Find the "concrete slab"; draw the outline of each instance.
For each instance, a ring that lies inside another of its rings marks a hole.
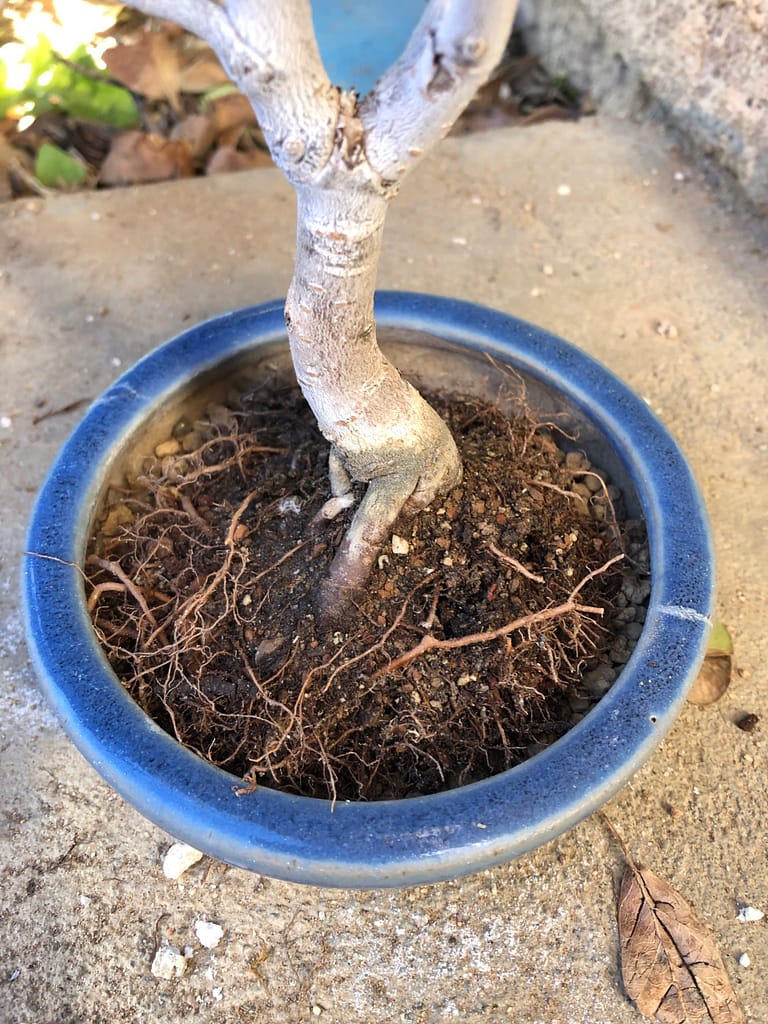
[[[109,790],[68,743],[37,695],[21,634],[17,589],[19,555],[34,491],[82,409],[36,418],[97,394],[125,367],[159,342],[205,316],[284,294],[292,267],[293,201],[276,171],[0,206],[3,371],[0,377],[2,692],[0,735],[3,787],[0,1019],[18,1024],[183,1021],[193,1018],[216,1024],[318,1020],[375,1022],[514,1021],[518,1024],[632,1024],[639,1018],[618,984],[614,900],[622,857],[598,816],[516,863],[457,882],[399,892],[346,893],[291,886],[205,860],[177,882],[165,880],[159,863],[172,839],[142,819]],[[380,285],[460,295],[538,322],[574,341],[617,371],[661,414],[690,458],[710,508],[719,560],[721,615],[736,637],[738,674],[722,703],[705,710],[688,707],[658,752],[606,809],[636,855],[680,890],[714,932],[752,1024],[768,1021],[768,930],[765,921],[742,925],[736,911],[745,903],[768,911],[766,801],[768,716],[766,608],[768,267],[752,221],[724,208],[654,130],[595,120],[450,140],[407,184],[390,214]],[[164,982],[149,973],[154,950],[165,939],[193,951],[185,976]],[[225,937],[213,951],[199,945],[194,926],[199,918],[221,924]],[[733,724],[746,711],[761,716],[758,730],[748,735]],[[752,967],[737,964],[746,951]]]

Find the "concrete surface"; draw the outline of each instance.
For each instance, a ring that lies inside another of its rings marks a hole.
[[[601,109],[628,114],[641,109],[675,126],[697,151],[733,173],[753,203],[768,209],[768,9],[758,0],[685,0],[679,3],[660,0],[522,0],[517,22],[531,51],[539,54],[550,73],[563,73],[597,100]]]
[[[0,206],[3,371],[0,377],[2,684],[2,788],[0,1021],[9,1024],[86,1024],[199,1020],[216,1024],[305,1021],[370,1022],[514,1021],[518,1024],[634,1024],[640,1018],[619,987],[614,906],[622,855],[598,816],[518,862],[456,882],[404,891],[356,893],[295,887],[204,860],[178,882],[165,880],[159,864],[171,840],[110,792],[67,741],[38,697],[23,643],[17,595],[18,561],[31,502],[47,466],[82,411],[65,412],[34,424],[34,417],[98,393],[129,363],[186,325],[229,308],[282,295],[290,277],[293,199],[275,171],[246,174]],[[410,180],[390,214],[380,285],[460,295],[533,320],[575,341],[619,373],[660,413],[691,459],[710,508],[719,561],[721,615],[735,636],[738,671],[725,699],[707,710],[688,706],[656,754],[606,809],[637,858],[676,885],[714,932],[751,1024],[768,1022],[768,919],[742,925],[737,910],[747,903],[768,912],[766,613],[766,374],[768,275],[755,221],[722,207],[659,134],[597,119],[453,139]],[[193,950],[187,974],[170,982],[149,973],[154,951],[164,941]],[[222,925],[225,938],[213,951],[200,946],[193,927],[200,918]],[[748,735],[733,723],[747,711],[761,716],[758,730]]]

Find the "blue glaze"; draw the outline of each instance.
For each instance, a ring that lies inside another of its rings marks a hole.
[[[312,18],[322,58],[332,83],[344,89],[354,86],[358,94],[364,96],[373,86],[377,80],[402,53],[424,10],[423,0],[388,0],[387,5],[357,0],[325,0],[312,5]]]
[[[226,862],[282,879],[335,887],[363,888],[417,884],[459,876],[513,859],[567,830],[603,804],[648,758],[673,723],[700,664],[708,637],[713,591],[713,558],[704,508],[694,480],[678,447],[648,407],[602,365],[551,334],[498,312],[455,300],[405,293],[379,293],[376,306],[378,323],[424,331],[494,356],[562,392],[603,433],[636,490],[648,526],[654,587],[642,636],[626,668],[606,696],[574,729],[536,757],[494,778],[442,794],[398,801],[336,804],[262,790],[237,797],[238,780],[181,747],[138,710],[110,669],[90,627],[80,573],[65,563],[81,563],[88,525],[110,464],[139,424],[190,380],[212,371],[222,360],[285,337],[281,301],[231,313],[192,328],[140,361],[94,403],[59,455],[38,497],[26,549],[51,558],[25,556],[23,574],[24,602],[30,650],[43,688],[73,742],[102,776],[134,807],[169,833]]]

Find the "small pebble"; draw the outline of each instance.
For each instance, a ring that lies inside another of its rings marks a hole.
[[[166,456],[178,454],[181,450],[181,445],[179,441],[175,439],[169,439],[157,445],[154,450],[154,453],[157,458],[162,458]]]
[[[678,328],[671,322],[663,320],[660,320],[655,323],[655,330],[658,335],[671,339],[676,339],[679,335]]]
[[[763,911],[752,906],[741,907],[738,913],[738,920],[743,923],[749,923],[758,921],[763,919],[765,915]]]
[[[739,956],[738,961],[741,967],[746,968],[751,967],[751,960],[748,953],[744,952]]]
[[[205,948],[212,949],[218,946],[223,936],[224,932],[223,928],[218,924],[200,919],[195,921],[195,932],[199,941]]]
[[[185,973],[188,962],[178,949],[169,946],[157,949],[151,967],[152,976],[166,980],[181,976]]]
[[[564,197],[571,195],[571,188],[568,184],[560,184],[557,188],[557,195]]]
[[[188,845],[183,843],[174,843],[165,854],[162,867],[165,877],[172,879],[177,879],[191,867],[202,859],[203,853]]]
[[[392,553],[398,555],[407,555],[410,550],[409,542],[404,538],[397,535],[392,535]]]
[[[288,497],[281,499],[278,506],[278,510],[281,515],[285,515],[286,513],[299,514],[302,508],[302,501],[298,496],[293,495]]]

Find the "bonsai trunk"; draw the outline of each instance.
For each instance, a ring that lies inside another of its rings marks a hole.
[[[385,357],[378,346],[374,317],[374,292],[387,199],[368,188],[340,190],[308,186],[298,190],[298,234],[295,272],[286,301],[285,316],[296,375],[321,430],[332,445],[329,469],[333,496],[322,511],[327,519],[352,504],[351,480],[369,485],[318,597],[318,609],[325,622],[334,621],[366,580],[377,554],[401,511],[415,512],[461,480],[461,466],[456,446],[444,422]]]
[[[503,55],[517,0],[430,0],[403,53],[359,105],[355,92],[334,88],[326,73],[315,41],[309,0],[132,0],[144,12],[175,20],[208,41],[252,104],[273,157],[296,190],[298,199],[298,232],[295,274],[286,303],[286,322],[298,379],[324,435],[331,441],[330,475],[332,495],[323,512],[328,518],[352,504],[351,479],[369,484],[319,596],[318,609],[326,623],[340,616],[366,577],[399,512],[417,510],[459,481],[461,470],[457,451],[445,425],[380,352],[374,331],[373,296],[386,205],[408,172],[444,135]]]

